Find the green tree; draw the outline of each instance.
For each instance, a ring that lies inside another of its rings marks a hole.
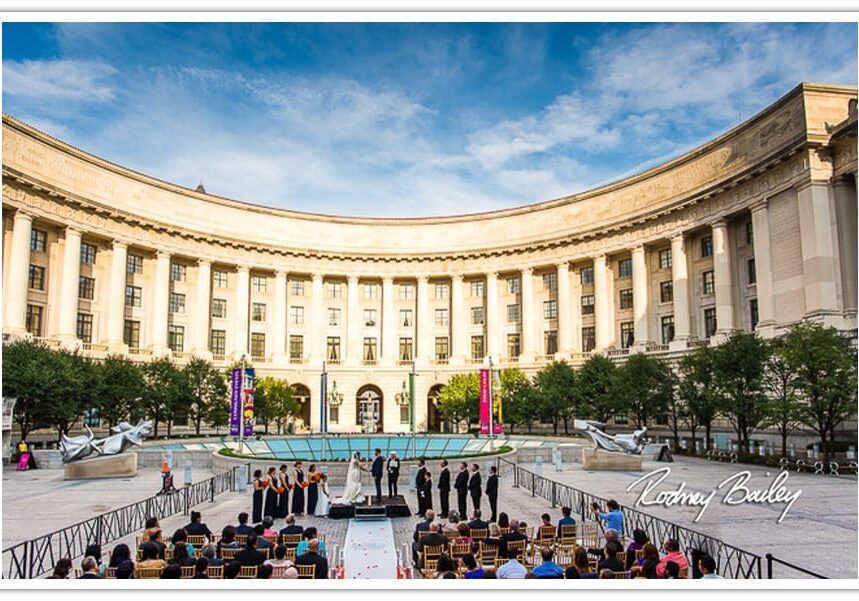
[[[661,361],[643,353],[635,353],[630,355],[625,363],[618,368],[613,379],[614,387],[614,396],[620,404],[620,411],[633,415],[637,428],[646,427],[649,419],[665,413],[671,391],[671,384],[668,367]]]
[[[98,382],[96,402],[99,417],[107,422],[110,428],[124,420],[132,420],[141,414],[141,406],[144,387],[144,383],[140,367],[133,362],[119,355],[109,355],[97,366],[98,376]]]
[[[153,360],[143,365],[141,369],[144,383],[143,406],[147,416],[153,423],[153,435],[157,438],[159,425],[162,421],[167,424],[168,430],[167,435],[170,436],[172,429],[172,423],[176,413],[177,395],[181,393],[181,386],[179,382],[180,372],[169,358],[164,357]]]
[[[538,416],[536,409],[533,384],[520,368],[508,368],[501,371],[499,376],[501,384],[500,399],[503,408],[502,415],[504,423],[509,426],[511,434],[516,426],[526,425],[530,431],[531,424]]]
[[[581,417],[587,419],[593,419],[603,423],[607,422],[618,410],[618,405],[614,395],[614,380],[617,369],[614,363],[603,355],[597,354],[591,356],[582,366],[578,373],[578,381],[581,398]]]
[[[705,436],[705,447],[708,451],[711,447],[711,435],[712,425],[719,414],[719,404],[720,398],[716,381],[715,364],[715,350],[710,347],[700,347],[680,360],[678,395],[686,407],[684,415],[692,436],[693,449],[696,441],[696,432],[699,427],[703,427]]]
[[[22,438],[26,439],[30,432],[37,429],[48,427],[52,424],[48,400],[53,395],[53,386],[51,368],[53,351],[41,344],[23,340],[19,340],[4,346],[2,364],[3,396],[16,397],[17,401],[14,408],[13,419],[20,429]]]
[[[259,403],[263,406],[262,413],[256,413],[265,420],[266,433],[268,433],[268,425],[270,421],[274,421],[277,427],[277,433],[281,434],[284,426],[288,419],[299,414],[300,409],[298,401],[293,396],[293,389],[285,379],[279,379],[271,377],[264,377],[257,381],[255,388],[254,401],[256,410]]]
[[[225,427],[229,424],[230,410],[230,402],[227,398],[220,400],[216,400],[211,403],[207,409],[206,420],[210,427],[214,427],[217,435],[221,427]]]
[[[764,374],[769,355],[769,346],[755,334],[739,332],[734,334],[714,350],[714,365],[720,400],[721,413],[727,418],[736,432],[740,446],[744,452],[750,452],[750,435],[770,419],[771,411],[771,404],[763,388]]]
[[[670,376],[672,380],[672,384],[665,410],[667,421],[671,430],[674,443],[674,449],[680,449],[680,431],[683,425],[687,425],[690,430],[692,441],[692,449],[695,450],[696,434],[699,425],[696,418],[690,414],[689,408],[681,396],[679,389],[682,385],[678,383],[678,376],[671,371]]]
[[[461,423],[465,423],[467,429],[469,424],[479,418],[479,405],[480,387],[479,376],[475,373],[455,374],[443,389],[439,392],[437,405],[439,413],[444,419],[454,424],[457,432]]]
[[[51,388],[52,392],[47,400],[52,424],[57,431],[58,442],[82,416],[85,408],[97,406],[97,395],[98,385],[96,366],[78,352],[61,351],[52,352],[49,370],[52,379]]]
[[[797,396],[797,390],[799,383],[796,372],[790,364],[787,356],[784,339],[777,338],[770,341],[771,353],[764,376],[764,386],[772,402],[772,411],[770,416],[769,425],[777,429],[781,438],[781,453],[783,457],[787,457],[787,441],[790,434],[802,425],[803,409]]]
[[[566,362],[562,361],[554,361],[537,372],[533,382],[537,393],[537,405],[541,420],[552,422],[554,435],[558,434],[559,421],[563,420],[565,428],[565,433],[568,433],[568,423],[571,416],[575,414],[580,404],[575,371]]]
[[[856,363],[857,353],[849,340],[830,327],[824,327],[818,324],[803,323],[794,327],[783,339],[785,357],[788,365],[796,375],[798,397],[803,401],[802,416],[803,423],[813,430],[820,438],[825,463],[830,461],[832,450],[830,446],[834,439],[835,428],[855,414],[857,381]]]
[[[184,377],[189,390],[191,401],[188,411],[188,416],[195,428],[195,433],[199,436],[202,424],[209,414],[212,405],[226,399],[228,393],[226,384],[222,373],[209,362],[199,358],[192,358],[183,369]]]

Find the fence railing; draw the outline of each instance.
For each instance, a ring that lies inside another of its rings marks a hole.
[[[228,471],[217,474],[207,479],[182,487],[171,494],[158,494],[56,531],[14,545],[2,552],[2,577],[12,579],[37,578],[52,571],[57,561],[64,557],[74,559],[82,556],[89,544],[103,545],[143,530],[147,518],[154,517],[161,519],[182,513],[189,515],[191,508],[205,502],[212,502],[218,495],[240,489],[238,465]],[[247,464],[247,474],[244,485],[250,482],[250,464]]]
[[[638,528],[645,531],[651,540],[663,541],[669,538],[677,539],[682,549],[692,554],[694,549],[711,556],[716,560],[718,573],[729,578],[763,578],[762,568],[763,560],[761,556],[728,544],[711,536],[662,519],[632,508],[621,506],[621,511],[624,517],[624,530],[629,533]],[[513,486],[527,489],[533,496],[542,498],[552,503],[552,507],[561,506],[569,507],[580,516],[582,522],[593,518],[593,514],[590,510],[592,503],[596,502],[604,506],[608,499],[540,476],[502,457],[499,462],[499,471],[503,463],[513,472]],[[693,557],[692,567],[693,573],[697,572],[696,562]]]
[[[812,577],[820,579],[828,579],[828,577],[791,563],[774,557],[772,554],[768,553],[765,555],[766,563],[767,579],[773,579],[773,564],[776,563],[795,570],[799,571],[799,572]]]

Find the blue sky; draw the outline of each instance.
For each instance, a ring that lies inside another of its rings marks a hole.
[[[802,80],[856,85],[857,73],[856,23],[660,24],[608,23],[289,24],[285,23],[3,23],[3,111],[90,152],[151,175],[193,188],[201,179],[210,193],[266,205],[320,213],[377,216],[415,216],[465,213],[528,204],[582,191],[650,167],[712,138],[771,103]]]

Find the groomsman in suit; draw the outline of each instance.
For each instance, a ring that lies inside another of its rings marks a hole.
[[[398,488],[397,488],[400,466],[400,462],[395,451],[392,451],[387,462],[388,483],[389,497],[392,498],[398,496]]]
[[[439,491],[441,510],[440,517],[444,519],[448,517],[449,507],[450,479],[450,472],[447,460],[443,459],[440,464],[440,470],[437,488]]]
[[[427,508],[423,505],[421,492],[423,488],[425,480],[426,469],[424,460],[418,460],[418,469],[414,483],[418,502],[418,512],[414,515],[423,516]]]
[[[460,470],[457,475],[454,486],[457,492],[458,509],[461,517],[468,515],[467,510],[467,496],[469,477],[467,465],[465,462],[460,462]]]
[[[375,457],[371,468],[371,472],[374,480],[376,492],[376,499],[377,503],[381,503],[382,500],[381,483],[383,476],[383,465],[384,461],[381,456],[381,450],[377,447],[374,451]]]
[[[425,470],[424,471],[424,481],[418,490],[419,498],[419,512],[425,515],[426,511],[433,508],[432,501],[432,484],[431,473]]]
[[[495,466],[490,466],[490,474],[487,480],[486,489],[486,494],[489,500],[491,511],[490,523],[497,521],[497,507],[498,485],[498,481],[497,470]]]
[[[480,500],[482,493],[482,480],[478,464],[474,463],[471,467],[471,475],[468,484],[468,489],[471,494],[474,509],[480,509]]]

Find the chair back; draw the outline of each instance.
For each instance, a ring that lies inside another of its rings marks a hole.
[[[114,579],[116,578],[116,568],[114,567],[107,567],[105,573],[105,578]]]
[[[221,547],[221,557],[226,560],[230,560],[234,559],[235,554],[241,550],[237,548],[231,548]]]
[[[205,535],[188,535],[188,542],[196,548],[199,547],[204,546],[206,542],[206,538]]]
[[[468,554],[471,552],[471,544],[467,543],[456,544],[452,542],[450,544],[450,553],[452,558],[458,558]]]
[[[486,566],[490,566],[494,565],[494,561],[498,556],[498,546],[485,544],[482,540],[479,543],[479,560],[481,565]]]
[[[599,525],[594,522],[586,522],[581,525],[581,533],[580,533],[582,545],[589,548],[595,548],[602,547],[601,535],[600,534]]]
[[[185,579],[189,579],[194,577],[195,571],[195,566],[181,566],[181,574],[180,578]]]
[[[241,579],[253,579],[257,578],[258,566],[242,566],[239,573],[238,578]]]
[[[283,535],[282,540],[283,538],[283,544],[288,547],[291,546],[296,546],[300,543],[302,535],[300,534],[289,534],[287,535]]]
[[[236,535],[236,541],[242,545],[243,547],[246,546],[247,542],[247,535]]]
[[[630,572],[628,571],[623,571],[621,572],[613,572],[612,574],[612,578],[615,579],[629,579],[630,577]]]
[[[510,560],[507,558],[495,558],[494,563],[494,567],[496,570],[508,562]]]
[[[438,557],[442,555],[446,549],[446,545],[428,545],[423,548],[423,554],[425,558],[434,557]]]
[[[502,535],[506,534],[510,532],[510,527],[501,527],[499,528],[501,535]]]
[[[286,565],[278,565],[274,566],[273,565],[271,578],[278,579],[283,578],[286,571],[290,566]]]
[[[449,540],[453,540],[459,536],[458,532],[454,530],[445,530],[447,531],[443,531],[444,536],[448,538]]]
[[[135,579],[159,579],[164,568],[135,568]]]
[[[480,540],[488,538],[489,533],[488,529],[482,528],[484,529],[472,529],[470,532],[471,538],[475,540]]]
[[[207,574],[210,579],[222,579],[223,575],[224,565],[218,566],[209,566],[207,570]]]
[[[508,551],[511,549],[516,548],[521,552],[519,553],[524,553],[526,546],[526,540],[516,540],[514,541],[509,541],[507,544]]]
[[[577,528],[575,524],[565,524],[560,526],[559,542],[566,544],[571,543],[575,543],[576,539]]]
[[[621,561],[625,566],[626,564],[626,558],[627,554],[625,551],[621,551],[616,554],[617,559]]]
[[[554,541],[555,537],[555,527],[551,525],[544,525],[539,528],[537,535],[537,540],[540,542],[550,542]]]
[[[315,574],[316,566],[312,564],[298,564],[296,566],[298,573],[299,579],[315,579]]]
[[[285,547],[285,559],[289,560],[294,562],[296,558],[297,547]]]

